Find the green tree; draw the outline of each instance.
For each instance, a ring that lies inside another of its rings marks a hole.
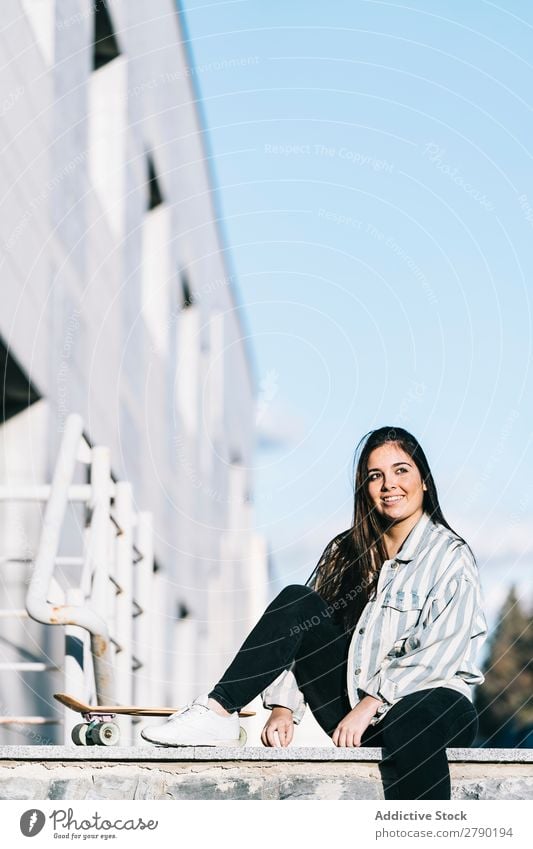
[[[512,586],[502,607],[497,626],[490,641],[488,656],[484,666],[485,682],[476,689],[475,704],[479,714],[479,733],[485,745],[500,746],[510,746],[527,745],[524,738],[533,731],[533,630],[530,616],[524,611]]]

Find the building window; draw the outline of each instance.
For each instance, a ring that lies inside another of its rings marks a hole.
[[[179,621],[185,619],[190,616],[190,611],[188,607],[184,603],[180,601],[177,605],[176,619]]]
[[[184,273],[181,274],[182,302],[181,305],[183,310],[191,307],[194,305],[194,301],[192,293],[188,279]]]
[[[156,172],[153,158],[151,154],[147,154],[148,172],[148,211],[153,209],[162,204],[164,200]]]
[[[10,351],[4,342],[0,337],[0,372],[2,383],[2,393],[0,411],[0,425],[38,401],[41,397],[29,377]]]
[[[175,388],[176,408],[183,424],[184,430],[187,436],[193,437],[197,434],[198,414],[198,402],[200,363],[200,317],[186,273],[181,271],[180,277],[181,291],[179,295],[181,309],[176,330],[176,337],[177,354]]]
[[[107,6],[106,0],[96,0],[94,7],[94,40],[93,63],[93,69],[96,70],[115,59],[120,53],[111,18]]]

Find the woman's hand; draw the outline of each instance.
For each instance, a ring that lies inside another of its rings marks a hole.
[[[368,727],[372,718],[375,714],[377,709],[381,703],[381,701],[370,696],[365,696],[339,723],[333,733],[332,738],[334,744],[339,747],[359,747],[361,744],[361,738],[364,732]]]
[[[292,711],[286,707],[277,706],[272,709],[271,715],[265,725],[261,733],[261,740],[265,746],[276,747],[285,747],[289,745],[293,737],[294,722],[292,716]]]

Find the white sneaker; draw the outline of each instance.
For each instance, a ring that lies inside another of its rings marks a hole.
[[[203,694],[179,711],[171,715],[163,725],[145,727],[141,732],[141,737],[150,742],[167,746],[240,746],[240,725],[238,711],[223,717],[207,706],[208,694]]]

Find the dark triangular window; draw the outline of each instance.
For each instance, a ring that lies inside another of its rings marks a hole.
[[[96,70],[116,58],[120,53],[111,18],[105,0],[96,0],[94,7],[94,38],[93,69]]]
[[[163,203],[163,197],[157,176],[153,159],[151,155],[147,153],[148,171],[148,210],[151,210]]]
[[[40,395],[24,370],[19,364],[9,349],[0,338],[0,375],[2,390],[0,417],[0,423],[5,422],[40,399]]]
[[[186,619],[190,614],[189,608],[182,602],[178,602],[177,606],[176,619],[181,620]]]
[[[191,289],[186,275],[183,272],[181,276],[182,298],[182,309],[186,309],[193,306],[194,302]]]

